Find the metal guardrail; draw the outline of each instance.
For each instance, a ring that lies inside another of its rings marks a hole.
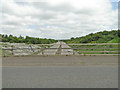
[[[81,48],[77,47],[78,48],[74,47],[68,48],[62,48],[61,46],[60,49],[70,49],[74,50],[72,51],[73,55],[75,54],[76,50],[83,50],[78,52],[81,53],[89,53],[87,52],[92,53],[92,52],[95,53],[99,53],[103,52],[103,54],[110,53],[108,52],[114,53],[112,52],[119,53],[120,51],[106,51],[109,49],[110,50],[114,49],[118,49],[119,47],[118,48],[114,47],[113,48],[109,47],[109,48],[105,46],[109,45],[120,45],[120,43],[91,43],[89,44],[68,44],[66,45],[73,46],[83,46],[87,45],[85,46],[96,45],[94,46],[98,45],[96,46],[101,45],[103,45],[105,47],[103,48],[99,47],[95,48],[91,47],[93,48],[83,48],[85,47]],[[43,47],[37,48],[33,48],[30,44],[30,47],[28,48],[15,48],[12,44],[11,46],[9,45],[11,48],[2,48],[2,50],[7,51],[5,50],[9,50],[13,53],[11,54],[14,55],[14,50],[28,50],[28,49],[34,52],[36,51],[34,50],[41,50],[43,56],[44,54],[43,50],[44,51],[46,49],[59,49],[59,48],[45,48],[44,46],[48,45],[47,46],[57,45],[55,44],[38,44],[36,45],[41,46]],[[100,50],[101,49],[104,51],[97,51],[95,50]],[[5,47],[8,45],[4,45]],[[65,45],[63,44],[62,44],[60,45]],[[93,49],[92,51],[90,50]],[[83,51],[86,50],[88,51]],[[59,53],[59,50],[58,51]]]
[[[63,49],[71,49],[75,50],[80,49],[105,49],[103,48],[60,48]],[[30,49],[28,48],[12,48],[14,49],[10,48],[12,49],[1,49],[4,50],[21,50]],[[40,49],[42,48],[31,48],[34,50]],[[44,48],[47,49],[59,49],[57,48]],[[108,49],[119,49],[117,48],[105,48]]]
[[[105,54],[110,53],[119,53],[120,51],[118,50],[119,48],[120,47],[115,48],[117,47],[109,47],[108,49],[107,45],[112,45],[110,46],[114,45],[118,45],[119,47],[120,44],[120,43],[93,43],[85,44],[81,43],[83,44],[67,44],[70,46],[79,46],[76,48],[74,48],[72,47],[73,50],[82,50],[84,51],[79,51],[79,53],[101,53]],[[97,47],[93,48],[89,47],[91,48],[84,48],[84,46],[105,46],[103,48],[99,47],[95,48]],[[83,48],[77,48],[80,46],[83,46]],[[110,51],[113,49],[118,49],[114,51]],[[101,51],[98,50],[102,49],[101,50]],[[88,50],[86,51],[83,50]],[[96,51],[97,50],[99,51]]]
[[[120,43],[82,43],[80,44],[67,44],[70,45],[120,45]]]

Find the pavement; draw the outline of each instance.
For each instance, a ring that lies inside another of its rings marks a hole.
[[[58,42],[51,47],[49,48],[56,48],[54,49],[47,49],[43,51],[45,55],[49,55],[47,56],[26,56],[18,57],[20,56],[12,57],[3,57],[2,60],[2,66],[3,64],[2,71],[2,87],[5,88],[118,88],[118,56],[90,56],[70,55],[73,54],[73,50],[66,44],[62,42]],[[70,48],[68,49],[61,49],[63,48]],[[58,55],[61,54],[63,55]]]
[[[19,66],[15,67],[3,67],[2,76],[2,87],[5,88],[117,88],[118,86],[118,68],[115,66],[73,66],[75,67],[71,66],[44,66],[30,67],[24,66],[20,67]]]
[[[2,69],[2,87],[5,88],[117,88],[118,86],[118,56],[58,56],[60,55],[56,56],[52,55],[54,56],[36,56],[12,57],[4,57],[2,61],[3,66]]]
[[[118,65],[118,56],[77,56],[71,55],[73,56],[57,55],[52,55],[48,56],[32,56],[16,57],[3,57],[2,64],[4,66],[74,66],[89,65]]]

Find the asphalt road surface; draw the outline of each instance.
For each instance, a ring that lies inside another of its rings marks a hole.
[[[29,57],[25,56],[27,57],[4,57],[3,59],[2,78],[2,87],[5,88],[117,88],[118,86],[118,64],[117,66],[118,60],[118,56],[39,56]]]
[[[118,56],[64,56],[58,55],[54,56],[55,55],[51,56],[32,56],[16,57],[3,57],[2,64],[4,66],[74,66],[89,65],[117,65],[118,63]]]
[[[118,86],[118,68],[115,66],[75,66],[77,67],[66,66],[62,67],[58,66],[49,67],[51,66],[33,67],[29,67],[23,66],[25,67],[3,67],[2,82],[2,87],[5,88],[117,88]]]

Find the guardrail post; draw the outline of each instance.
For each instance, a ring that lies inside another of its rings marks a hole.
[[[5,51],[2,50],[2,55],[5,57],[6,56],[5,53],[7,51],[3,50]]]
[[[12,55],[14,55],[14,46],[12,44],[11,48],[12,46]]]
[[[74,48],[73,50],[73,55],[75,55]]]
[[[44,48],[42,44],[42,55],[44,55]]]
[[[33,52],[34,52],[34,51],[31,45],[29,45],[29,46]]]
[[[44,52],[42,50],[42,55],[44,55]]]
[[[104,50],[104,54],[106,54],[106,46],[105,44]]]

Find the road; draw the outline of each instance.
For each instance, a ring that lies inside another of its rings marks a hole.
[[[2,84],[3,88],[117,88],[118,86],[118,64],[117,66],[118,60],[118,56],[63,56],[58,55],[54,56],[36,56],[12,57],[5,57],[3,58],[2,79],[3,83]]]
[[[14,57],[4,57],[3,60],[2,65],[3,63],[2,74],[2,87],[5,88],[117,88],[118,86],[118,64],[117,66],[118,60],[118,56],[79,56],[75,55],[75,56],[69,54],[73,54],[73,50],[66,44],[63,42],[58,42],[51,47],[49,48],[56,48],[54,49],[48,49],[44,50],[44,54],[49,56],[34,56]],[[68,49],[63,49],[61,48],[70,48]],[[63,54],[61,55],[55,55],[57,54]],[[66,56],[66,55],[70,55],[71,56]]]
[[[23,66],[25,67],[3,67],[3,72],[2,77],[3,75],[2,82],[3,83],[2,86],[4,88],[117,88],[118,86],[118,68],[115,66],[78,66],[74,67],[68,66],[51,66],[33,67],[29,67]]]
[[[63,55],[64,56],[58,55],[54,56],[54,55],[52,56],[32,56],[16,57],[3,57],[2,65],[5,66],[74,66],[89,65],[117,65],[118,63],[118,56],[72,56],[74,55],[70,56],[67,56]]]
[[[64,42],[59,42],[55,43],[51,48],[50,46],[50,49],[47,49],[43,51],[44,55],[54,55],[58,54],[65,55],[72,55],[73,53],[73,50],[70,48],[72,47],[70,47]],[[69,48],[67,49],[61,49],[63,48]],[[74,52],[76,55],[77,53],[74,51]],[[51,49],[52,47],[54,49]]]

